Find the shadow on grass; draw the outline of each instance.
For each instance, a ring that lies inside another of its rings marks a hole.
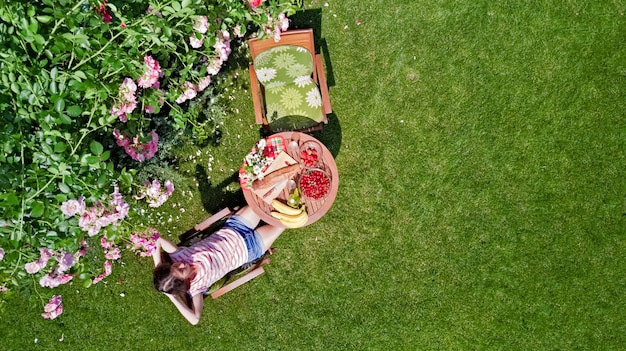
[[[316,52],[321,54],[324,62],[326,79],[328,87],[330,88],[336,85],[334,75],[331,57],[327,42],[322,35],[322,9],[312,9],[299,11],[291,17],[290,29],[301,29],[312,28],[314,32],[315,48]],[[312,133],[312,135],[323,143],[329,150],[335,159],[339,153],[342,141],[342,131],[338,116],[334,112],[328,115],[328,123],[322,131]],[[332,89],[329,92],[332,101]]]
[[[209,213],[215,213],[226,207],[233,208],[238,206],[241,207],[246,203],[241,190],[237,187],[232,190],[227,189],[230,184],[238,182],[238,172],[236,172],[220,183],[214,185],[207,177],[207,171],[202,165],[196,165],[195,176],[198,181],[199,186],[199,190],[201,194],[201,199],[204,209]]]
[[[312,9],[310,10],[305,10],[299,11],[290,18],[290,29],[301,29],[312,28],[314,32],[315,50],[322,55],[326,67],[325,71],[327,80],[327,85],[330,87],[335,86],[335,83],[331,59],[326,40],[322,36],[322,27],[321,23],[322,19],[322,9]]]

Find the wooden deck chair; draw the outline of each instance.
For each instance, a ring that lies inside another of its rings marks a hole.
[[[240,286],[265,272],[263,266],[271,261],[269,257],[273,252],[270,248],[262,257],[255,261],[230,272],[224,277],[212,285],[205,294],[210,296],[214,299]],[[228,208],[225,208],[194,226],[193,228],[178,236],[182,246],[188,246],[210,235],[221,227],[228,217],[235,213]]]
[[[256,123],[263,126],[266,135],[282,131],[295,131],[310,132],[323,129],[324,124],[328,123],[327,115],[332,113],[325,74],[321,55],[315,53],[314,34],[312,29],[284,31],[277,43],[273,38],[263,39],[250,39],[248,43],[253,61],[249,68],[251,83],[251,87]]]

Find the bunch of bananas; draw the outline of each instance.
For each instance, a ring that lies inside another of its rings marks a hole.
[[[308,222],[308,216],[305,205],[300,206],[302,207],[296,208],[292,207],[276,199],[272,200],[272,206],[277,211],[272,211],[271,215],[276,218],[279,219],[284,226],[290,228],[297,228],[303,226]]]

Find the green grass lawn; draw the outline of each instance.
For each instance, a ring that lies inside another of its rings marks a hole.
[[[151,289],[151,260],[126,256],[124,270],[118,264],[106,283],[85,289],[70,285],[57,290],[63,294],[65,313],[53,321],[41,319],[41,305],[30,306],[26,298],[16,297],[0,311],[0,347],[5,350],[409,350],[516,349],[618,350],[626,346],[626,121],[626,5],[616,1],[533,1],[305,0],[306,12],[294,17],[296,27],[314,26],[321,38],[334,112],[325,131],[317,135],[335,155],[341,181],[336,203],[325,217],[309,227],[287,231],[275,244],[278,249],[264,275],[217,300],[207,299],[200,325],[191,327],[164,296]],[[164,207],[161,215],[145,219],[173,237],[221,207],[243,201],[234,175],[247,151],[259,137],[248,92],[246,71],[241,70],[240,82],[232,87],[232,105],[240,110],[228,118],[221,146],[186,146],[179,172],[188,179]]]

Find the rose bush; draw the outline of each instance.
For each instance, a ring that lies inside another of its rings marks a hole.
[[[132,251],[145,255],[158,235],[154,229],[130,229],[128,223],[142,211],[146,211],[163,203],[175,188],[167,179],[155,179],[147,184],[138,184],[135,176],[145,162],[159,153],[159,129],[167,125],[171,130],[192,131],[203,135],[204,122],[198,120],[197,98],[212,98],[210,85],[231,53],[231,41],[247,34],[278,36],[288,25],[287,16],[293,14],[300,4],[291,0],[241,1],[229,0],[205,0],[159,1],[133,0],[103,1],[36,0],[27,2],[4,2],[0,4],[0,99],[0,207],[0,290],[6,294],[24,287],[34,278],[43,287],[53,287],[79,278],[88,287],[110,274],[126,243]],[[52,298],[45,309],[45,318],[54,318],[62,312],[61,296]],[[102,266],[95,268],[80,262],[86,254],[101,257]]]

